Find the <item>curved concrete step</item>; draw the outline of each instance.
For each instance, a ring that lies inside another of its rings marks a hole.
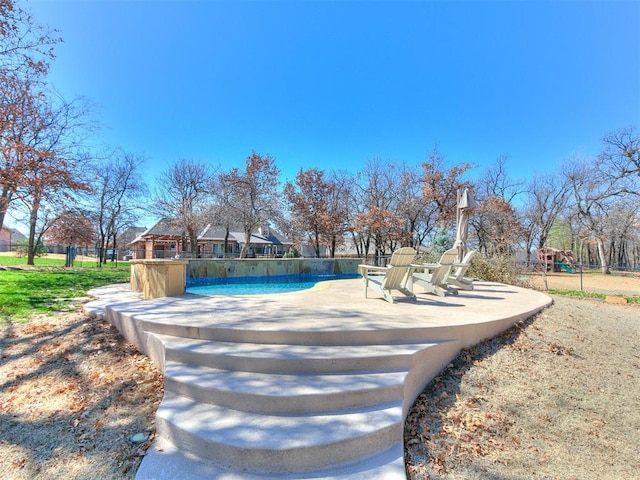
[[[207,366],[224,370],[235,370],[265,373],[325,373],[371,371],[392,371],[407,370],[411,368],[413,354],[441,344],[432,342],[374,345],[294,345],[221,342],[156,335],[164,345],[166,362],[172,361],[181,363]]]
[[[344,344],[362,345],[404,342],[408,338],[418,341],[436,341],[453,339],[456,335],[449,326],[432,325],[428,327],[419,327],[375,328],[367,328],[360,325],[348,330],[337,325],[323,330],[301,329],[280,329],[252,328],[250,318],[240,325],[229,327],[220,324],[219,319],[206,315],[185,315],[179,318],[171,316],[166,318],[150,314],[126,311],[121,314],[137,322],[142,330],[155,334],[200,340],[207,340],[229,342],[245,342],[271,344],[339,345]],[[338,325],[338,321],[332,318],[322,318],[317,320],[318,325],[332,320]]]
[[[164,373],[165,379],[165,390],[199,401],[239,410],[266,413],[288,413],[315,412],[346,409],[399,401],[403,399],[403,388],[406,371],[345,373],[316,375],[312,374],[270,374],[240,371],[221,370],[209,367],[168,362]]]
[[[404,424],[401,401],[372,407],[326,413],[291,415],[272,415],[251,413],[202,403],[167,392],[156,414],[156,427],[158,434],[189,453],[227,467],[259,472],[273,473],[312,470],[334,465],[347,464],[391,448],[401,438]]]
[[[248,472],[242,469],[231,469],[182,451],[165,439],[159,438],[153,447],[149,449],[136,475],[136,480],[174,480],[178,479],[201,480],[338,480],[406,480],[406,469],[404,461],[404,450],[402,445],[399,441],[391,448],[349,464],[337,465],[322,469],[300,471],[291,473],[283,472],[272,473],[260,472]]]

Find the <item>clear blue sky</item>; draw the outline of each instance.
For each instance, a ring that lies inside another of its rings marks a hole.
[[[420,164],[436,143],[451,164],[467,161],[484,167],[503,154],[509,155],[508,170],[517,177],[555,166],[574,153],[597,154],[602,136],[613,129],[640,124],[640,2],[636,1],[238,1],[92,1],[32,0],[26,4],[40,22],[58,29],[65,42],[58,47],[50,79],[66,97],[84,96],[96,103],[103,128],[96,141],[147,157],[153,175],[181,157],[240,167],[251,150],[274,156],[285,177],[292,177],[300,168],[359,169],[371,157]]]

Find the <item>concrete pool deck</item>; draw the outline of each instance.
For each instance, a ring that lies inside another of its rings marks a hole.
[[[86,310],[103,316],[143,352],[149,355],[165,374],[165,396],[156,416],[157,441],[145,457],[136,477],[140,480],[181,478],[250,479],[265,478],[406,479],[403,455],[403,427],[406,414],[424,386],[463,349],[495,335],[551,304],[551,298],[539,292],[496,283],[476,282],[474,290],[443,298],[423,293],[416,286],[417,302],[400,299],[392,305],[370,290],[365,300],[361,280],[324,281],[314,289],[287,294],[228,297],[207,297],[188,295],[147,300],[122,285],[99,288],[90,293],[98,299],[86,305]]]

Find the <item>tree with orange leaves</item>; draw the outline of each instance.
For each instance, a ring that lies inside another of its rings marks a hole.
[[[462,176],[472,167],[469,163],[461,163],[448,168],[445,161],[445,157],[439,152],[436,147],[430,152],[428,161],[422,164],[423,170],[422,182],[423,184],[423,198],[428,202],[432,203],[436,206],[439,216],[441,225],[446,226],[450,225],[456,220],[457,198],[457,192],[472,186],[470,182],[462,180]]]
[[[0,226],[4,224],[4,219],[10,205],[16,198],[16,191],[28,169],[24,163],[29,156],[28,152],[33,149],[33,129],[39,129],[35,105],[39,102],[50,62],[53,58],[52,47],[60,41],[49,29],[38,24],[27,10],[22,8],[13,0],[0,0]]]
[[[19,202],[18,210],[25,212],[26,223],[29,226],[27,264],[33,265],[36,247],[59,214],[66,209],[68,204],[74,201],[74,194],[80,191],[90,191],[87,166],[89,159],[83,151],[78,137],[84,127],[83,122],[85,111],[81,102],[67,102],[63,100],[59,105],[53,105],[49,97],[37,95],[32,112],[31,127],[21,139],[21,145],[15,150],[17,164],[21,167],[21,175],[15,185],[15,196]]]
[[[409,241],[410,233],[404,228],[402,219],[394,213],[381,207],[372,207],[366,212],[361,213],[357,215],[354,227],[359,230],[367,232],[369,236],[373,239],[376,247],[376,254],[381,255],[391,252]]]
[[[27,263],[33,264],[36,246],[51,225],[51,221],[64,209],[63,204],[70,199],[72,192],[88,189],[87,179],[83,177],[86,156],[80,149],[80,137],[84,127],[85,107],[79,99],[69,103],[47,91],[46,74],[53,56],[52,47],[60,41],[48,29],[39,25],[27,11],[18,6],[14,0],[0,0],[0,226],[10,206],[15,201],[29,227]]]
[[[314,168],[307,170],[300,170],[295,179],[295,183],[288,182],[285,188],[285,194],[290,204],[294,227],[312,246],[317,257],[321,257],[321,247],[326,246],[332,258],[335,254],[336,244],[341,241],[346,230],[346,215],[345,204],[340,199],[338,185],[333,181],[325,177],[324,171]]]
[[[92,245],[96,242],[95,229],[92,223],[89,212],[86,212],[78,208],[73,208],[64,211],[58,215],[55,221],[45,235],[45,240],[55,243],[84,246]]]

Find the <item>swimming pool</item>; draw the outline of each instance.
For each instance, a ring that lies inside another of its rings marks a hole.
[[[287,275],[252,277],[231,277],[190,279],[187,283],[186,293],[209,296],[214,295],[246,295],[288,293],[308,289],[323,281],[331,280],[360,278],[360,274],[300,274],[296,275]]]

